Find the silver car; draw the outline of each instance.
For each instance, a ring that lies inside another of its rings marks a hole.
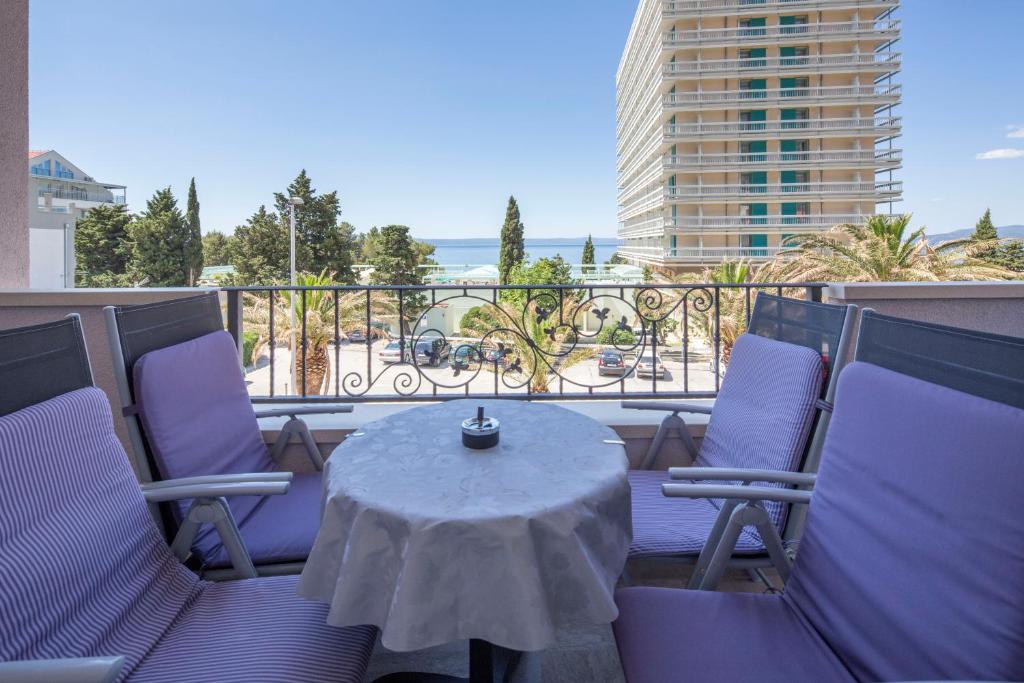
[[[650,377],[657,373],[658,379],[665,379],[667,374],[664,364],[659,356],[648,353],[639,357],[636,369],[636,375],[639,377]]]
[[[390,364],[410,360],[409,342],[406,342],[406,348],[403,355],[400,341],[390,341],[379,353],[379,358],[384,363]]]

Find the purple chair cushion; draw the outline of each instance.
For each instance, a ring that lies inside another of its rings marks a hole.
[[[780,597],[739,593],[719,593],[660,588],[626,588],[615,593],[620,613],[613,627],[623,669],[628,683],[662,683],[676,681],[720,683],[813,681],[817,683],[849,682],[853,680],[827,646]]]
[[[328,606],[303,600],[296,596],[296,575],[209,584],[198,599],[186,609],[132,676],[131,681],[150,683],[174,683],[206,680],[227,683],[249,683],[253,681],[293,681],[361,683],[377,636],[376,629],[369,626],[339,628],[326,625]]]
[[[289,491],[286,495],[267,496],[239,526],[248,551],[258,564],[306,561],[319,527],[321,511],[322,485],[322,476],[320,472],[295,474]],[[198,537],[194,550],[198,551],[210,568],[227,566],[230,561],[215,531]]]
[[[633,538],[629,553],[630,558],[672,555],[694,555],[700,553],[720,510],[714,502],[704,499],[671,498],[663,495],[660,485],[672,481],[666,471],[631,470],[628,475],[631,488],[632,504]],[[736,550],[737,554],[762,552],[764,548],[757,535],[752,529],[744,529],[737,541]]]
[[[847,667],[862,680],[1024,680],[1024,411],[860,362],[843,370],[806,528],[785,598],[828,641]]]
[[[815,404],[820,395],[824,371],[821,355],[806,347],[782,342],[751,334],[743,334],[737,340],[696,461],[697,466],[769,469],[794,471],[800,468],[815,413]],[[786,507],[778,503],[767,503],[763,506],[779,529],[784,524]]]
[[[85,387],[0,418],[0,604],[0,660],[125,655],[127,672],[132,670],[186,607],[199,597],[204,585],[177,561],[156,528],[123,449],[115,435],[108,400],[102,390]]]
[[[140,418],[161,478],[168,479],[212,474],[273,471],[273,466],[248,396],[234,341],[227,332],[217,331],[192,340],[147,353],[135,363],[133,371],[135,399],[140,411]],[[231,499],[230,504],[237,521],[243,521],[260,501],[260,497],[240,497]]]

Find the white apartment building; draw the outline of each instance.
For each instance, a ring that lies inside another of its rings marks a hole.
[[[74,240],[76,222],[91,208],[104,204],[125,204],[125,186],[97,181],[54,150],[28,152],[29,176],[29,250],[30,275],[29,287],[36,289],[54,289],[74,286],[75,261]]]
[[[876,212],[891,213],[903,190],[892,174],[901,166],[901,151],[892,144],[900,136],[901,120],[892,110],[900,101],[900,86],[892,81],[900,67],[900,55],[892,50],[900,35],[900,22],[892,17],[900,0],[640,0],[616,76],[620,254],[632,262],[667,269],[696,269],[728,259],[766,260],[775,256],[790,235],[825,230],[837,224],[861,221]]]

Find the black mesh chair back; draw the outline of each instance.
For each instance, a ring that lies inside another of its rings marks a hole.
[[[855,359],[966,393],[1024,409],[1024,339],[892,317],[865,310],[862,315]]]
[[[132,368],[139,358],[149,352],[187,341],[224,329],[219,300],[216,291],[197,296],[141,305],[118,307],[114,309],[117,325],[117,334],[129,392],[133,385]]]
[[[80,388],[93,386],[93,379],[80,319],[74,314],[60,321],[0,331],[0,417]]]
[[[844,361],[844,334],[851,311],[847,306],[801,300],[759,293],[749,322],[747,332],[779,341],[807,347],[821,354],[827,365],[829,381],[822,387],[823,397],[827,394],[835,376]]]

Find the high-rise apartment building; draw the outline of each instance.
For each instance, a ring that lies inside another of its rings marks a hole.
[[[892,111],[900,101],[900,86],[893,81],[900,68],[900,55],[892,50],[900,35],[900,22],[892,17],[900,0],[640,0],[617,74],[617,127],[621,254],[631,261],[672,269],[698,268],[727,259],[765,260],[774,257],[790,235],[825,230],[839,223],[858,222],[875,213],[889,213],[901,194],[901,183],[892,179],[901,162],[901,153],[892,143],[900,135],[901,121]]]

